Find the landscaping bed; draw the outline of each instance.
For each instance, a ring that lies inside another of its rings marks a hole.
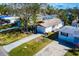
[[[24,33],[23,33],[19,31],[9,31],[11,32],[1,33],[0,34],[0,45],[5,45],[13,42],[23,38],[29,35]]]
[[[38,37],[38,38],[32,40],[28,42],[23,44],[20,46],[16,47],[16,48],[9,52],[9,55],[14,56],[31,56],[35,54],[40,50],[50,43],[51,42],[52,42],[50,39],[42,37]]]
[[[68,50],[68,52],[64,55],[67,56],[79,56],[79,49],[78,49],[74,51],[71,49],[72,50]]]

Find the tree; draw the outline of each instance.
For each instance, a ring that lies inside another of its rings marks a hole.
[[[40,5],[36,3],[32,3],[34,4],[28,4],[24,5],[21,9],[21,13],[23,14],[24,24],[25,33],[26,32],[28,32],[28,21],[31,21],[29,20],[31,16],[32,21],[31,19],[32,22],[33,20],[33,26],[36,25],[37,15],[39,13],[40,9]]]
[[[46,9],[46,14],[50,15],[55,13],[53,12],[56,10],[52,9],[54,8],[48,5]]]

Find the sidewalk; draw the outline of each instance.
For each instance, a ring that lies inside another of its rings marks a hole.
[[[56,41],[54,41],[48,45],[44,48],[34,55],[35,56],[64,56],[64,55],[67,51],[67,49],[70,49],[68,47],[61,45]]]
[[[27,37],[17,41],[7,45],[3,46],[4,50],[7,52],[9,52],[16,47],[21,45],[22,44],[27,42],[31,40],[36,38],[37,37],[41,36],[41,34],[33,34]]]

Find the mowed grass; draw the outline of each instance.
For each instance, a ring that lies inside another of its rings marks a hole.
[[[39,51],[51,42],[53,42],[47,38],[45,38],[41,37],[42,38],[44,39],[42,41],[38,41],[39,38],[41,38],[39,37],[37,38],[32,40],[26,43],[22,44],[22,45],[17,47],[11,51],[10,50],[9,55],[14,56],[31,56],[38,52]]]
[[[70,50],[64,55],[67,56],[79,56],[79,49],[75,51],[71,50]]]
[[[24,33],[23,33],[19,31],[10,31],[12,32],[0,33],[0,45],[5,45],[13,42],[23,38],[29,35]]]

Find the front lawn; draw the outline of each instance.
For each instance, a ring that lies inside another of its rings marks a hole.
[[[79,49],[75,51],[71,50],[70,50],[64,55],[67,56],[79,56]]]
[[[38,37],[38,38],[32,40],[26,43],[22,44],[22,45],[17,47],[11,51],[10,50],[9,55],[14,56],[32,56],[33,55],[43,48],[48,44],[51,42],[53,42],[47,38],[42,37]]]
[[[19,31],[9,31],[11,32],[1,33],[0,34],[0,45],[3,45],[11,43],[15,41],[23,38],[27,36],[28,35]]]

